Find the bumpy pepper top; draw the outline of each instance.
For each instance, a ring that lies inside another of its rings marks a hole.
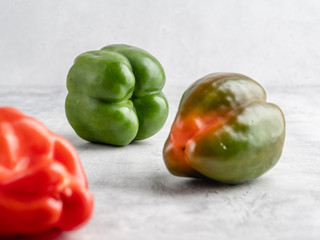
[[[88,141],[105,143],[122,146],[127,144],[134,140],[141,140],[156,134],[166,121],[168,114],[168,104],[164,95],[161,91],[165,83],[165,73],[160,63],[151,55],[142,49],[126,45],[110,45],[99,50],[86,52],[78,56],[75,61],[68,74],[67,81],[68,95],[66,99],[66,114],[69,122],[78,135]]]

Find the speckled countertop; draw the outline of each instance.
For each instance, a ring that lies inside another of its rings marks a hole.
[[[78,137],[68,123],[64,114],[64,100],[66,93],[65,88],[0,88],[0,105],[10,105],[18,108],[27,114],[36,117],[52,130],[65,137],[76,147],[85,169],[91,190],[95,198],[95,208],[93,216],[87,225],[76,231],[57,235],[55,239],[71,240],[112,239],[240,239],[320,239],[320,109],[319,86],[296,88],[284,87],[280,88],[272,87],[266,88],[270,102],[278,104],[282,109],[286,118],[287,132],[284,150],[281,159],[274,168],[258,179],[245,184],[235,186],[223,185],[208,181],[174,177],[166,169],[162,159],[162,148],[177,110],[179,99],[185,86],[171,86],[164,89],[170,103],[170,113],[167,123],[159,133],[147,140],[131,144],[125,147],[115,147],[88,143]],[[37,236],[29,239],[50,239],[47,237]]]

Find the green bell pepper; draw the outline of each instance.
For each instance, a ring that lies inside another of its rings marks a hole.
[[[67,85],[68,93],[65,103],[65,110],[68,121],[78,135],[87,141],[105,143],[120,146],[128,145],[131,141],[145,139],[153,135],[159,131],[166,121],[168,114],[168,104],[165,96],[161,91],[165,83],[165,73],[160,63],[152,55],[139,48],[120,44],[118,45],[111,45],[104,47],[100,50],[90,51],[83,53],[76,58],[73,65],[69,71],[67,78]]]
[[[256,178],[263,174],[275,165],[281,156],[285,135],[285,121],[282,112],[276,105],[266,102],[266,94],[263,88],[255,81],[244,75],[231,73],[215,73],[206,76],[192,84],[184,93],[181,100],[177,115],[172,126],[171,131],[163,150],[163,155],[166,166],[171,173],[178,176],[199,177],[206,177],[221,182],[234,184],[248,181]]]

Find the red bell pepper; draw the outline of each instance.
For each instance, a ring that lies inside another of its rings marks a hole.
[[[85,222],[90,218],[93,208],[93,197],[88,188],[87,180],[78,155],[72,144],[62,137],[50,131],[41,123],[35,119],[27,116],[18,110],[8,107],[2,107],[0,110],[0,236],[8,235],[27,234],[36,234],[53,228],[57,228],[61,230],[71,230]]]

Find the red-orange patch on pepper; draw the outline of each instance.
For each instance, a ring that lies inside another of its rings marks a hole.
[[[214,113],[216,112],[211,112],[202,115],[190,114],[182,118],[183,117],[178,116],[175,120],[172,126],[170,134],[170,138],[168,139],[166,151],[165,150],[164,154],[172,156],[167,158],[171,160],[165,162],[171,166],[170,170],[174,171],[177,170],[176,175],[181,175],[197,177],[195,176],[201,176],[201,174],[195,171],[189,164],[185,151],[189,141],[204,132],[209,130],[214,131],[224,124],[229,116],[220,116]]]

